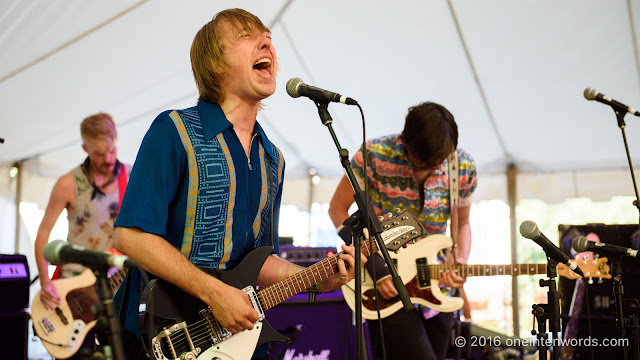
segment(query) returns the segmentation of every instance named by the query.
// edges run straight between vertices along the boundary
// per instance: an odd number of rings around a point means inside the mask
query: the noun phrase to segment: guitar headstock
[[[381,237],[388,251],[396,251],[408,242],[418,238],[426,236],[426,231],[423,226],[414,215],[407,210],[401,211],[395,210],[396,214],[390,213],[385,216],[380,216],[381,226],[382,230]]]
[[[602,257],[604,258],[584,259],[578,262],[578,267],[583,271],[585,279],[591,279],[595,278],[604,279],[611,279],[612,277],[609,266],[607,262],[607,257]],[[574,272],[567,266],[561,263],[557,268],[558,275],[573,280],[580,278],[581,276]]]

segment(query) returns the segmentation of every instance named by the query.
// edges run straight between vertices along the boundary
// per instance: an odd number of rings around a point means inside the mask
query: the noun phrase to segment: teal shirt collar
[[[228,129],[233,128],[233,124],[227,120],[226,116],[221,108],[219,104],[210,102],[202,99],[198,101],[197,107],[203,126],[203,132],[205,140],[211,140],[219,134]],[[257,120],[254,129],[254,134],[258,134],[261,139],[264,148],[272,159],[276,159],[278,157],[274,155],[275,148],[269,140]]]

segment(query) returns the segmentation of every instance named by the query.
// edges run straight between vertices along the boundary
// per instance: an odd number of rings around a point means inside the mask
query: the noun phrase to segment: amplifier
[[[640,238],[640,233],[638,225],[620,225],[589,224],[585,225],[559,225],[560,239],[560,248],[572,257],[576,251],[572,251],[570,243],[577,236],[585,236],[590,233],[597,234],[601,242],[624,247],[638,249]],[[609,279],[592,279],[592,284],[588,285],[589,297],[584,296],[584,301],[588,301],[591,309],[592,319],[601,319],[606,320],[615,319],[615,307],[613,291],[613,281]],[[625,256],[621,261],[622,275],[622,283],[624,287],[624,298],[640,298],[640,284],[637,280],[640,276],[640,261]],[[563,316],[568,316],[571,301],[576,281],[560,278],[558,283],[561,299],[561,311]],[[583,314],[586,314],[586,303],[583,308]]]
[[[17,311],[15,312],[0,312],[0,335],[0,347],[3,359],[27,359],[28,339],[28,324],[30,316],[27,312],[21,311]]]
[[[312,265],[329,257],[334,255],[338,252],[335,247],[304,247],[288,246],[280,246],[280,256],[285,259],[295,264],[305,267]]]
[[[15,254],[12,255],[0,254],[0,295],[0,312],[17,311],[21,311],[29,306],[29,296],[30,276],[28,263],[25,255]]]
[[[314,359],[318,360],[339,359],[354,359],[356,354],[356,331],[353,321],[353,314],[347,305],[340,290],[334,291],[317,295],[315,302],[309,303],[308,294],[304,293],[297,294],[284,302],[266,311],[266,319],[274,329],[290,339],[288,343],[275,343],[271,345],[271,359],[282,360]],[[368,321],[363,323],[363,354],[372,354],[367,339],[369,338]]]
[[[591,336],[601,343],[606,339],[619,338],[619,331],[616,326],[615,299],[613,293],[613,281],[609,279],[597,279],[593,278],[587,283],[588,293],[583,293],[583,303],[577,326],[577,339],[585,339],[590,336],[587,312],[587,301],[591,311]],[[589,224],[585,225],[559,225],[560,239],[560,248],[572,258],[576,252],[571,248],[571,241],[577,236],[586,236],[590,233],[597,234],[601,242],[629,248],[639,249],[640,233],[638,225],[620,225]],[[626,257],[621,260],[622,276],[622,281],[625,299],[640,297],[640,284],[637,280],[640,275],[640,263],[635,259]],[[619,359],[623,357],[623,348],[619,346],[579,346],[574,349],[576,359],[590,359],[592,348],[596,359]],[[570,319],[569,311],[575,287],[576,280],[569,280],[565,278],[560,278],[558,283],[561,299],[562,327],[566,327]]]

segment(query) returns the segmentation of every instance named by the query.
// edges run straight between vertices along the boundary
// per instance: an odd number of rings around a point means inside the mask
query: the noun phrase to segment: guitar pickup
[[[252,305],[259,315],[259,321],[261,321],[265,319],[264,311],[261,304],[258,296],[256,291],[255,290],[252,286],[248,286],[244,288],[243,287],[242,291],[246,292],[248,295]]]
[[[430,270],[427,261],[426,257],[419,258],[415,259],[417,271],[417,277],[419,288],[426,288],[431,286],[430,275]]]
[[[68,325],[68,321],[66,317],[63,313],[61,309],[58,307],[56,307],[55,310],[56,313],[64,325]]]

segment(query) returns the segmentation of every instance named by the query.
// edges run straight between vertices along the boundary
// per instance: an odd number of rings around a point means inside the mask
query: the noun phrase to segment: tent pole
[[[312,209],[314,194],[315,187],[313,181],[313,179],[317,172],[313,167],[308,170],[309,187],[308,196],[309,194],[308,201],[308,215],[309,213],[308,222],[308,237],[307,246],[311,246],[312,222]]]
[[[16,185],[15,208],[16,209],[15,218],[15,253],[19,253],[20,235],[20,207],[22,191],[22,168],[23,170],[22,162],[16,162],[13,166],[17,168]]]
[[[506,172],[507,180],[507,196],[509,208],[511,255],[511,264],[518,264],[517,254],[516,237],[516,216],[517,194],[517,177],[518,169],[515,164],[512,163],[508,165]],[[512,276],[511,282],[512,296],[512,307],[513,333],[515,337],[519,337],[519,330],[520,326],[519,321],[518,281],[517,276]]]

